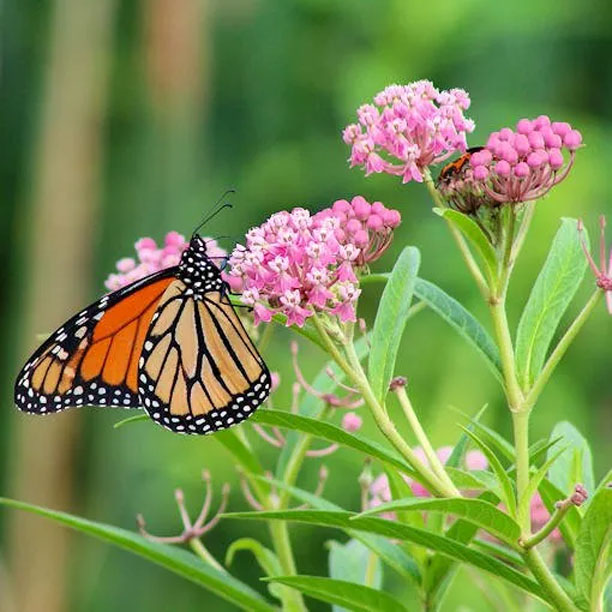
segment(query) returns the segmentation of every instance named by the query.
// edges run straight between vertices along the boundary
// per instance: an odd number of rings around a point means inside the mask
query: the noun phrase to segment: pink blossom
[[[413,180],[423,182],[423,172],[428,166],[442,162],[455,152],[466,150],[466,135],[474,130],[474,122],[463,115],[471,103],[468,94],[459,88],[440,92],[430,81],[422,80],[404,86],[396,85],[389,86],[374,97],[374,104],[364,104],[357,110],[358,122],[347,126],[343,132],[343,139],[351,148],[350,165],[364,167],[366,175],[384,172],[402,177],[404,183]]]
[[[582,220],[578,220],[578,230],[582,247],[590,267],[596,279],[596,285],[605,292],[607,308],[609,313],[612,314],[612,248],[608,257],[607,253],[607,249],[605,241],[605,232],[606,220],[603,214],[600,218],[600,246],[599,250],[600,262],[600,267],[598,268],[589,250],[583,235],[583,224]]]
[[[546,524],[550,518],[550,514],[544,504],[540,495],[537,491],[532,498],[530,504],[530,512],[532,532],[536,532]],[[554,542],[560,542],[562,538],[560,531],[556,528],[549,536],[550,540]]]
[[[473,188],[482,190],[489,199],[498,204],[523,202],[537,199],[543,196],[567,176],[573,164],[576,150],[582,146],[582,135],[566,122],[553,122],[544,114],[533,120],[523,118],[517,122],[516,129],[504,128],[490,135],[483,150],[474,152],[469,159],[470,166],[473,170],[471,177],[476,184]]]
[[[348,412],[343,415],[342,421],[342,428],[349,433],[353,433],[357,431],[361,428],[362,424],[362,418],[354,412]]]
[[[183,252],[189,244],[185,237],[177,232],[171,231],[166,235],[163,247],[158,247],[155,241],[151,238],[147,237],[139,239],[135,244],[137,259],[129,257],[120,259],[116,264],[117,272],[111,273],[105,282],[105,286],[111,291],[115,291],[160,270],[177,265]],[[226,251],[219,247],[214,239],[205,238],[208,256],[214,259],[226,257]]]
[[[360,291],[357,282],[356,269],[379,257],[391,242],[393,230],[401,221],[399,212],[388,209],[378,202],[371,205],[360,195],[349,202],[343,199],[314,215],[302,208],[274,213],[263,225],[251,229],[246,235],[246,245],[238,245],[231,255],[227,272],[222,275],[233,290],[242,293],[242,302],[254,308],[255,322],[267,322],[278,312],[286,317],[286,325],[302,326],[317,311],[336,316],[342,321],[355,321],[355,310]]]

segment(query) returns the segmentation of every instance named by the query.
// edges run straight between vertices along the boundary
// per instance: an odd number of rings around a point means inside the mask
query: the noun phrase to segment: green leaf
[[[530,514],[530,504],[532,498],[538,489],[542,481],[553,464],[557,461],[560,456],[566,449],[564,448],[559,450],[547,459],[547,461],[539,468],[535,472],[530,478],[528,484],[518,502],[518,508],[519,520],[522,521]]]
[[[497,277],[497,264],[495,250],[482,230],[475,221],[468,216],[453,209],[443,209],[437,208],[433,211],[444,218],[460,231],[479,255],[485,267],[485,273],[491,285],[495,284]]]
[[[595,481],[593,467],[592,454],[588,442],[576,428],[570,422],[564,421],[557,424],[553,429],[550,435],[551,441],[559,437],[564,445],[569,445],[569,448],[550,469],[549,480],[566,495],[570,494],[577,483],[582,483],[589,492],[595,491]]]
[[[263,474],[264,471],[256,455],[235,430],[227,429],[215,433],[214,440],[220,443],[234,458],[244,469],[253,474]]]
[[[508,475],[501,464],[497,456],[488,445],[484,443],[481,439],[472,432],[465,428],[463,428],[467,434],[479,447],[485,455],[501,487],[502,499],[512,516],[516,516],[516,501],[512,483]]]
[[[228,568],[232,563],[236,553],[240,551],[247,551],[251,552],[264,572],[267,576],[279,575],[282,571],[281,565],[275,553],[264,546],[259,541],[252,538],[244,537],[233,542],[226,551],[225,564]],[[273,596],[279,599],[283,599],[282,591],[283,587],[279,585],[269,584],[269,591]]]
[[[382,566],[378,557],[360,541],[352,539],[345,543],[341,543],[333,540],[328,542],[329,550],[329,575],[332,579],[345,581],[381,590],[382,582]],[[334,606],[334,612],[346,612],[345,608]],[[369,584],[365,580],[372,580]]]
[[[589,602],[592,610],[604,609],[601,603],[612,566],[612,488],[605,487],[600,489],[593,498],[583,519],[576,542],[575,565],[575,581],[579,594]]]
[[[570,549],[574,550],[575,543],[582,519],[581,515],[576,507],[572,506],[566,514],[564,519],[558,526],[564,540]],[[568,496],[553,484],[548,479],[544,479],[539,486],[539,492],[543,502],[549,513],[553,514],[555,503],[564,499]]]
[[[248,611],[259,611],[272,612],[275,608],[264,600],[258,593],[226,572],[219,571],[187,551],[171,546],[152,542],[135,533],[116,527],[18,501],[0,497],[0,504],[34,513],[110,543],[142,557],[205,588],[239,607]]]
[[[529,389],[542,369],[551,342],[562,317],[582,281],[588,263],[581,248],[576,219],[564,218],[553,242],[546,260],[536,280],[518,325],[516,344],[516,356],[519,382],[524,389]]]
[[[413,498],[385,503],[359,514],[358,517],[368,516],[384,512],[407,511],[418,511],[439,512],[447,514],[453,514],[477,525],[512,546],[516,546],[520,535],[520,526],[511,517],[488,502],[474,498],[451,498],[445,499],[423,498]]]
[[[344,530],[351,538],[357,539],[377,555],[390,567],[402,576],[412,581],[416,584],[420,584],[422,579],[419,568],[413,559],[401,548],[389,542],[386,538],[349,529]],[[289,492],[294,498],[319,510],[344,511],[341,507],[325,499],[308,492],[275,479],[269,479],[268,483],[274,485],[278,488]]]
[[[397,599],[382,591],[350,582],[315,576],[276,576],[268,579],[301,591],[306,595],[324,602],[338,605],[356,612],[407,612],[407,610]]]
[[[337,512],[313,510],[289,510],[285,511],[264,511],[231,513],[223,515],[227,519],[273,520],[277,519],[344,529],[352,529],[385,536],[389,538],[413,542],[429,549],[437,551],[454,560],[467,563],[501,578],[538,597],[545,599],[545,594],[538,584],[523,574],[509,567],[498,560],[447,537],[388,520],[371,517],[355,518],[354,514],[347,512]]]
[[[139,422],[150,421],[150,417],[145,414],[140,414],[122,419],[113,424],[113,428],[118,429],[126,425]]]
[[[445,466],[445,469],[456,487],[462,491],[494,490],[499,496],[499,483],[493,474],[485,470],[473,470],[467,471]]]
[[[415,285],[415,295],[452,327],[478,351],[495,376],[501,381],[503,379],[500,355],[497,346],[489,334],[481,324],[466,308],[436,285],[423,279],[418,278]]]
[[[387,464],[394,466],[413,478],[419,479],[418,475],[396,454],[385,449],[380,445],[373,441],[368,440],[358,434],[346,432],[341,428],[326,422],[282,411],[265,409],[260,409],[251,417],[252,421],[264,425],[276,426],[311,434],[323,439],[343,445],[376,458]]]
[[[476,318],[459,302],[433,283],[417,277],[415,284],[414,295],[423,302],[459,333],[465,339],[470,342],[483,358],[496,377],[501,381],[503,377],[501,373],[501,362],[497,346],[488,333]],[[372,274],[361,278],[359,282],[363,285],[376,282],[387,282],[390,274]]]
[[[469,444],[470,438],[464,433],[461,434],[450,455],[445,464],[445,467],[452,468],[459,468],[463,465],[465,457]],[[481,420],[480,419],[489,405],[485,404],[473,418],[468,417],[468,419],[477,423]],[[467,427],[471,430],[474,428],[470,425]]]
[[[509,462],[515,461],[515,454],[514,447],[504,438],[497,432],[476,419],[470,417],[462,412],[456,410],[469,421],[468,429],[472,432],[476,430],[480,439],[489,445],[492,449],[496,451],[498,456]]]
[[[413,294],[416,277],[420,262],[420,253],[415,247],[405,247],[397,260],[382,294],[371,335],[371,347],[369,355],[368,372],[372,390],[379,401],[383,400],[387,393],[389,384],[393,376],[398,350],[408,316]]]

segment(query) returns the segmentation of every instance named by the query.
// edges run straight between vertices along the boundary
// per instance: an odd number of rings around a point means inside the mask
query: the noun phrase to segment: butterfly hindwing
[[[167,269],[103,297],[73,317],[47,339],[26,364],[18,376],[15,388],[15,403],[20,410],[30,413],[41,414],[54,413],[72,406],[91,405],[133,407],[140,407],[137,385],[138,362],[147,331],[161,297],[175,277],[175,269]]]
[[[200,293],[194,291],[180,278],[170,285],[161,299],[144,344],[139,367],[139,392],[143,406],[154,421],[175,432],[198,434],[206,434],[235,425],[248,417],[269,395],[271,383],[269,371],[247,334],[232,306],[222,285],[218,285]]]

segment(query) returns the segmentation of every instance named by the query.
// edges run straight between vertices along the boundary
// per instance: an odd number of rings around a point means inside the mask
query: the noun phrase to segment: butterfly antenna
[[[213,207],[212,211],[206,215],[197,227],[193,231],[192,235],[194,235],[208,222],[224,209],[227,208],[232,208],[232,204],[224,201],[227,196],[236,192],[236,189],[227,189],[217,201]]]

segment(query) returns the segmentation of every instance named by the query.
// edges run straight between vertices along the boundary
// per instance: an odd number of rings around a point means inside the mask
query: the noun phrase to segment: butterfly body
[[[206,242],[195,234],[177,266],[161,271],[104,297],[73,317],[50,337],[34,354],[19,374],[15,387],[15,403],[20,410],[36,414],[51,414],[72,406],[93,405],[144,409],[154,421],[170,430],[181,433],[206,434],[235,425],[249,416],[268,396],[271,384],[269,371],[244,329],[229,300],[226,286],[218,269],[206,254]]]

